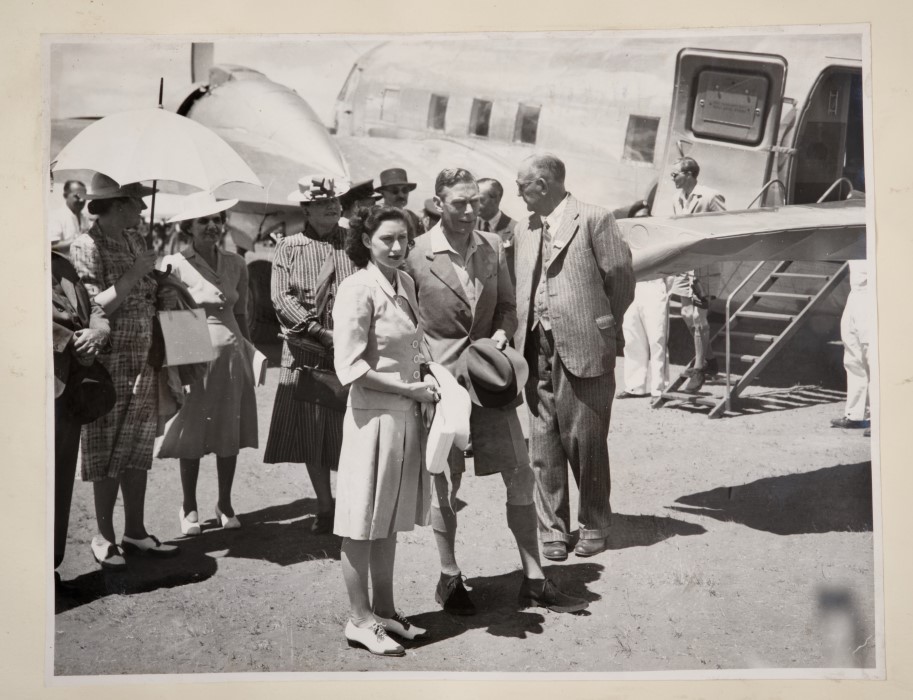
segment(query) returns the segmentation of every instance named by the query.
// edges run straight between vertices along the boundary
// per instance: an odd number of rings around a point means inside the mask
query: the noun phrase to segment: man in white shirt
[[[866,416],[870,380],[869,361],[869,347],[871,335],[871,326],[867,279],[867,260],[854,260],[849,262],[850,274],[850,291],[841,321],[841,339],[845,346],[844,365],[847,376],[847,398],[843,417],[831,420],[832,427],[848,429],[866,429],[865,434],[870,437],[870,423]]]
[[[692,271],[675,276],[671,293],[681,298],[681,315],[694,335],[695,361],[693,368],[686,371],[690,379],[684,388],[686,392],[697,392],[703,384],[705,376],[712,376],[718,372],[718,364],[710,344],[710,328],[707,316],[708,301],[701,288],[699,282]],[[716,191],[698,184],[697,180],[701,166],[692,158],[686,157],[677,162],[671,175],[676,188],[673,198],[673,213],[677,216],[726,210],[724,197]]]
[[[64,194],[65,205],[49,213],[48,222],[48,234],[54,250],[66,254],[73,240],[80,234],[89,230],[93,220],[84,211],[86,203],[86,189],[83,182],[75,180],[68,180],[64,185]]]

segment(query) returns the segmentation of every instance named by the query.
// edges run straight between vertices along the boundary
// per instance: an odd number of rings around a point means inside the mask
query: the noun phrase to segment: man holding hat
[[[508,525],[516,540],[525,577],[518,596],[522,606],[539,605],[557,612],[577,612],[587,607],[587,602],[561,593],[544,575],[540,565],[534,498],[535,483],[516,410],[527,369],[522,357],[506,345],[518,326],[514,294],[500,240],[496,234],[474,231],[479,209],[479,189],[472,174],[461,168],[444,169],[436,178],[434,200],[442,221],[418,239],[407,260],[406,270],[415,280],[419,309],[432,359],[462,380],[471,396],[470,434],[474,452],[474,468],[477,475],[501,474],[506,488]],[[472,615],[476,609],[462,582],[461,571],[455,556],[457,517],[454,505],[465,467],[463,452],[453,449],[445,472],[434,475],[431,520],[442,568],[435,599],[451,614]]]
[[[375,190],[383,197],[383,203],[387,206],[395,207],[403,210],[407,217],[411,236],[413,240],[424,232],[424,228],[416,214],[407,208],[409,193],[417,187],[416,183],[409,182],[405,169],[399,168],[390,168],[381,172],[379,178],[380,183]]]
[[[579,201],[565,190],[565,165],[553,155],[536,155],[523,162],[518,173],[517,190],[533,216],[519,224],[515,237],[519,328],[514,343],[530,364],[531,379],[526,393],[530,416],[530,451],[536,476],[539,528],[545,558],[564,560],[575,529],[580,531],[574,552],[579,556],[591,556],[606,549],[610,522],[610,468],[607,440],[614,389],[614,364],[624,345],[622,319],[634,296],[635,281],[630,250],[621,238],[612,215],[606,210]],[[568,463],[579,488],[578,527],[571,528],[568,483]]]

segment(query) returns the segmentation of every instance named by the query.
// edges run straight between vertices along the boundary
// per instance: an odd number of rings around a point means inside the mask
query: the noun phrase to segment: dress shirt
[[[474,315],[478,294],[473,255],[478,247],[474,235],[470,235],[470,240],[465,259],[455,251],[446,237],[441,227],[436,227],[430,232],[431,238],[431,249],[434,254],[447,253],[457,277],[463,289]],[[481,288],[482,283],[479,279],[478,283]]]

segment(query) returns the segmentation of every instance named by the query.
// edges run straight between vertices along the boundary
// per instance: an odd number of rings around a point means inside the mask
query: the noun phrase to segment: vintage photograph
[[[276,673],[526,677],[884,678],[878,484],[877,341],[871,172],[870,46],[867,26],[834,26],[709,31],[174,37],[47,35],[44,39],[48,249],[53,453],[47,463],[53,551],[47,553],[49,676],[56,683],[86,677]]]

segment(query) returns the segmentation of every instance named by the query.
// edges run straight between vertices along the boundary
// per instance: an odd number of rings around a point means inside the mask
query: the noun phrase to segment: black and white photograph
[[[171,676],[176,680],[410,678],[520,679],[885,679],[885,641],[882,567],[870,30],[867,24],[639,31],[496,32],[463,34],[103,35],[49,34],[43,36],[45,213],[48,256],[46,682],[53,685]]]

